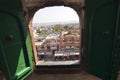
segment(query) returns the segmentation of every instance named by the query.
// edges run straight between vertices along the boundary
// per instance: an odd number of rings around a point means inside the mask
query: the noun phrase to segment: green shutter
[[[117,2],[114,1],[116,0],[86,0],[86,31],[87,29],[86,36],[86,50],[87,62],[88,71],[93,74],[99,77],[104,80],[111,80],[112,68],[112,61],[113,56],[111,56],[115,53],[113,53],[115,33],[117,17]]]
[[[25,26],[23,17],[21,13],[17,12],[12,12],[8,11],[8,12],[3,11],[3,13],[1,10],[0,15],[0,49],[1,47],[0,52],[0,57],[2,58],[0,62],[0,65],[7,79],[8,80],[21,80],[25,78],[26,76],[32,72],[32,54],[31,45],[28,32],[27,27],[28,26]]]

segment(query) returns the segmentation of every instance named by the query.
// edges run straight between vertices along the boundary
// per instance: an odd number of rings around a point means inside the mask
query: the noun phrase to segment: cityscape
[[[38,64],[43,65],[71,65],[80,64],[80,28],[79,23],[74,23],[76,22],[71,23],[67,22],[69,23],[58,24],[54,23],[50,24],[51,23],[41,25],[39,24],[34,24],[33,27],[33,32],[35,44],[37,52],[38,60],[39,61]]]

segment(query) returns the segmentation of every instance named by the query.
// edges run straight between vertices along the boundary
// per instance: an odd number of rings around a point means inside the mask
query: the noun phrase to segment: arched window
[[[32,37],[35,42],[34,41],[34,46],[38,48],[36,48],[37,60],[37,65],[42,66],[42,65],[46,66],[51,65],[49,66],[56,65],[76,65],[76,62],[78,66],[80,63],[80,38],[79,40],[79,44],[78,42],[79,48],[76,48],[76,45],[74,44],[76,40],[72,41],[69,40],[72,38],[78,36],[80,36],[80,24],[79,17],[74,9],[73,9],[69,7],[60,6],[56,6],[54,7],[49,7],[43,8],[37,11],[34,16],[32,22],[32,33],[33,33]],[[40,51],[39,46],[47,46],[42,48],[46,48]],[[63,40],[65,41],[60,41],[61,38],[65,39]],[[78,50],[77,54],[76,51],[76,50]],[[72,48],[70,47],[73,46]],[[49,40],[49,44],[48,42]],[[58,53],[59,52],[61,53]]]

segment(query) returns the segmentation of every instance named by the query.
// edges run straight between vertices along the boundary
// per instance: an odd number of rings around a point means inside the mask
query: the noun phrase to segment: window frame
[[[38,61],[37,57],[36,54],[37,56],[36,51],[34,51],[35,48],[33,48],[33,52],[34,57],[35,67],[39,69],[54,69],[55,68],[59,69],[66,68],[64,69],[75,68],[80,68],[81,66],[82,63],[83,65],[84,60],[81,60],[86,56],[83,55],[85,48],[85,30],[86,32],[84,21],[85,23],[85,18],[84,20],[85,16],[84,17],[85,13],[85,9],[86,8],[82,7],[81,8],[79,11],[76,9],[70,6],[66,6],[66,7],[70,7],[70,8],[74,9],[74,11],[78,14],[79,18],[79,28],[81,25],[80,34],[80,38],[79,36],[80,40],[80,44],[79,47],[80,51],[80,55],[79,55],[81,59],[79,60],[80,62],[80,64],[74,65],[55,65],[47,66],[37,65]],[[32,18],[29,23],[29,25],[32,21]],[[31,39],[32,42],[35,40]],[[36,46],[31,45],[34,47]],[[47,7],[49,7],[48,5]]]

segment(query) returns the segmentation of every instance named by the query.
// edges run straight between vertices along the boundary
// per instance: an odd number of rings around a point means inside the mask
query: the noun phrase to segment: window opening
[[[80,58],[81,60],[80,53],[80,32],[80,27],[79,18],[77,14],[72,8],[61,6],[56,6],[54,7],[48,7],[38,10],[35,14],[33,18],[32,27],[33,25],[33,31],[34,42],[36,49],[37,53],[37,65],[41,66],[56,65],[73,65],[80,64]]]

